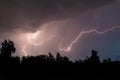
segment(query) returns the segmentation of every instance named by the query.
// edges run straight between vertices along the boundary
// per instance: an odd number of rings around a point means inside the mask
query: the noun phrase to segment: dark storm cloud
[[[37,29],[39,24],[39,26],[50,21],[64,19],[68,18],[75,17],[78,15],[80,15],[81,12],[94,9],[114,2],[114,0],[0,0],[0,32],[5,32],[11,30],[22,29],[26,31],[29,31]]]

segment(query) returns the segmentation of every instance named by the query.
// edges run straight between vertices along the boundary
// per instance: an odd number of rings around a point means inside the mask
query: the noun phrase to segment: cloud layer
[[[38,53],[42,53],[55,52],[59,51],[59,44],[62,40],[62,48],[66,48],[78,35],[82,30],[86,30],[97,29],[98,31],[102,31],[106,29],[120,24],[120,18],[119,13],[120,15],[119,7],[120,1],[116,0],[0,0],[0,35],[1,39],[8,38],[12,39],[16,43],[17,51],[16,53],[19,55],[24,55],[20,52],[25,44],[28,44],[26,51],[28,51],[32,50],[30,54],[33,55]],[[90,50],[94,48],[104,52],[101,54],[100,55],[104,57],[104,55],[109,56],[109,54],[111,56],[115,53],[112,53],[116,51],[120,52],[118,48],[116,48],[120,46],[119,45],[115,46],[117,44],[119,44],[119,37],[118,39],[119,30],[116,30],[112,32],[108,32],[107,34],[100,36],[96,34],[93,33],[86,35],[79,39],[73,47],[71,52],[70,53],[66,53],[62,52],[61,53],[70,57],[73,59],[75,59],[79,57],[84,57],[89,54]],[[29,44],[27,40],[26,34],[28,33],[35,32],[40,29],[42,30],[44,34],[40,34],[37,38],[36,43],[40,43],[40,41],[48,39],[51,35],[55,35],[56,36],[49,41],[46,41],[44,45],[36,47],[34,45],[34,51],[33,49],[33,45]],[[107,50],[109,49],[113,51],[111,51]],[[114,43],[111,41],[115,41]],[[46,24],[46,26],[43,25]],[[111,43],[113,44],[108,44]]]
[[[114,0],[0,0],[0,32],[6,32],[12,30],[21,29],[25,31],[34,31],[39,28],[39,26],[45,23],[58,20],[74,17],[78,17],[76,16],[79,15],[84,11],[90,10],[106,5],[114,2]]]

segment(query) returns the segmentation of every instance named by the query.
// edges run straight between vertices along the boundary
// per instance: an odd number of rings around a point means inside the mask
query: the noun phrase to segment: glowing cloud
[[[38,31],[40,30],[36,31],[35,33],[28,33],[27,36],[28,44],[23,46],[23,50],[22,51],[24,52],[24,56],[27,56],[28,54],[27,50],[26,52],[26,47],[30,44],[34,46],[40,46],[45,43],[45,42],[50,40],[54,37],[56,36],[52,35],[49,37],[46,38],[48,39],[42,39],[41,42],[40,40],[38,44],[38,42],[34,42],[34,38],[35,39],[39,36],[40,36],[42,31]]]

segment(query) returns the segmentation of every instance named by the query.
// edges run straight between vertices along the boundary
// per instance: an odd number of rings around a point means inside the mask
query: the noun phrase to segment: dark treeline
[[[98,54],[99,53],[95,50],[92,50],[91,52],[91,56],[88,57],[88,56],[83,60],[80,59],[75,61],[76,62],[71,61],[68,57],[64,56],[61,56],[60,53],[57,53],[56,56],[54,56],[50,53],[48,53],[48,55],[29,56],[23,56],[21,60],[20,57],[13,57],[12,54],[15,54],[16,49],[14,45],[14,42],[9,40],[5,40],[1,43],[0,54],[0,67],[3,67],[1,68],[0,69],[0,76],[4,74],[4,75],[13,76],[12,78],[17,78],[17,80],[18,80],[18,77],[21,79],[26,79],[22,77],[25,77],[31,79],[34,74],[35,77],[33,79],[34,80],[36,77],[39,78],[39,79],[44,78],[44,79],[47,78],[52,77],[52,79],[55,78],[55,80],[58,80],[58,78],[66,79],[66,78],[70,80],[83,79],[102,80],[106,79],[105,80],[109,78],[114,80],[117,78],[119,78],[119,75],[116,74],[116,72],[120,72],[120,65],[119,67],[120,61],[111,61],[111,59],[109,58],[102,61],[100,61]],[[37,76],[39,76],[41,77],[38,77]],[[15,77],[16,75],[17,77]]]
[[[31,56],[23,56],[21,60],[20,57],[12,57],[12,54],[15,54],[16,49],[14,45],[14,42],[9,40],[5,40],[1,43],[0,54],[0,64],[98,64],[102,63],[106,64],[115,63],[115,62],[119,63],[119,61],[111,61],[111,60],[110,58],[106,59],[105,59],[102,61],[100,61],[98,54],[99,53],[95,50],[93,50],[91,51],[91,55],[89,58],[88,56],[83,60],[80,59],[75,61],[76,62],[71,61],[68,57],[64,56],[61,56],[60,53],[57,52],[56,56],[54,56],[50,53],[47,54],[49,55],[45,55]]]

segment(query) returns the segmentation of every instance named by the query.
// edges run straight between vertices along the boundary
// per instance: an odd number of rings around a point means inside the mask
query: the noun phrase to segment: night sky
[[[0,42],[4,40],[5,39],[9,39],[13,41],[14,41],[17,50],[15,55],[23,56],[24,55],[33,55],[48,54],[48,52],[52,52],[50,53],[55,54],[60,51],[61,55],[69,56],[68,57],[73,60],[80,58],[84,59],[85,57],[90,55],[90,51],[93,49],[97,50],[99,53],[100,59],[106,58],[109,57],[113,59],[114,61],[119,55],[120,57],[120,1],[118,0],[0,0]]]

